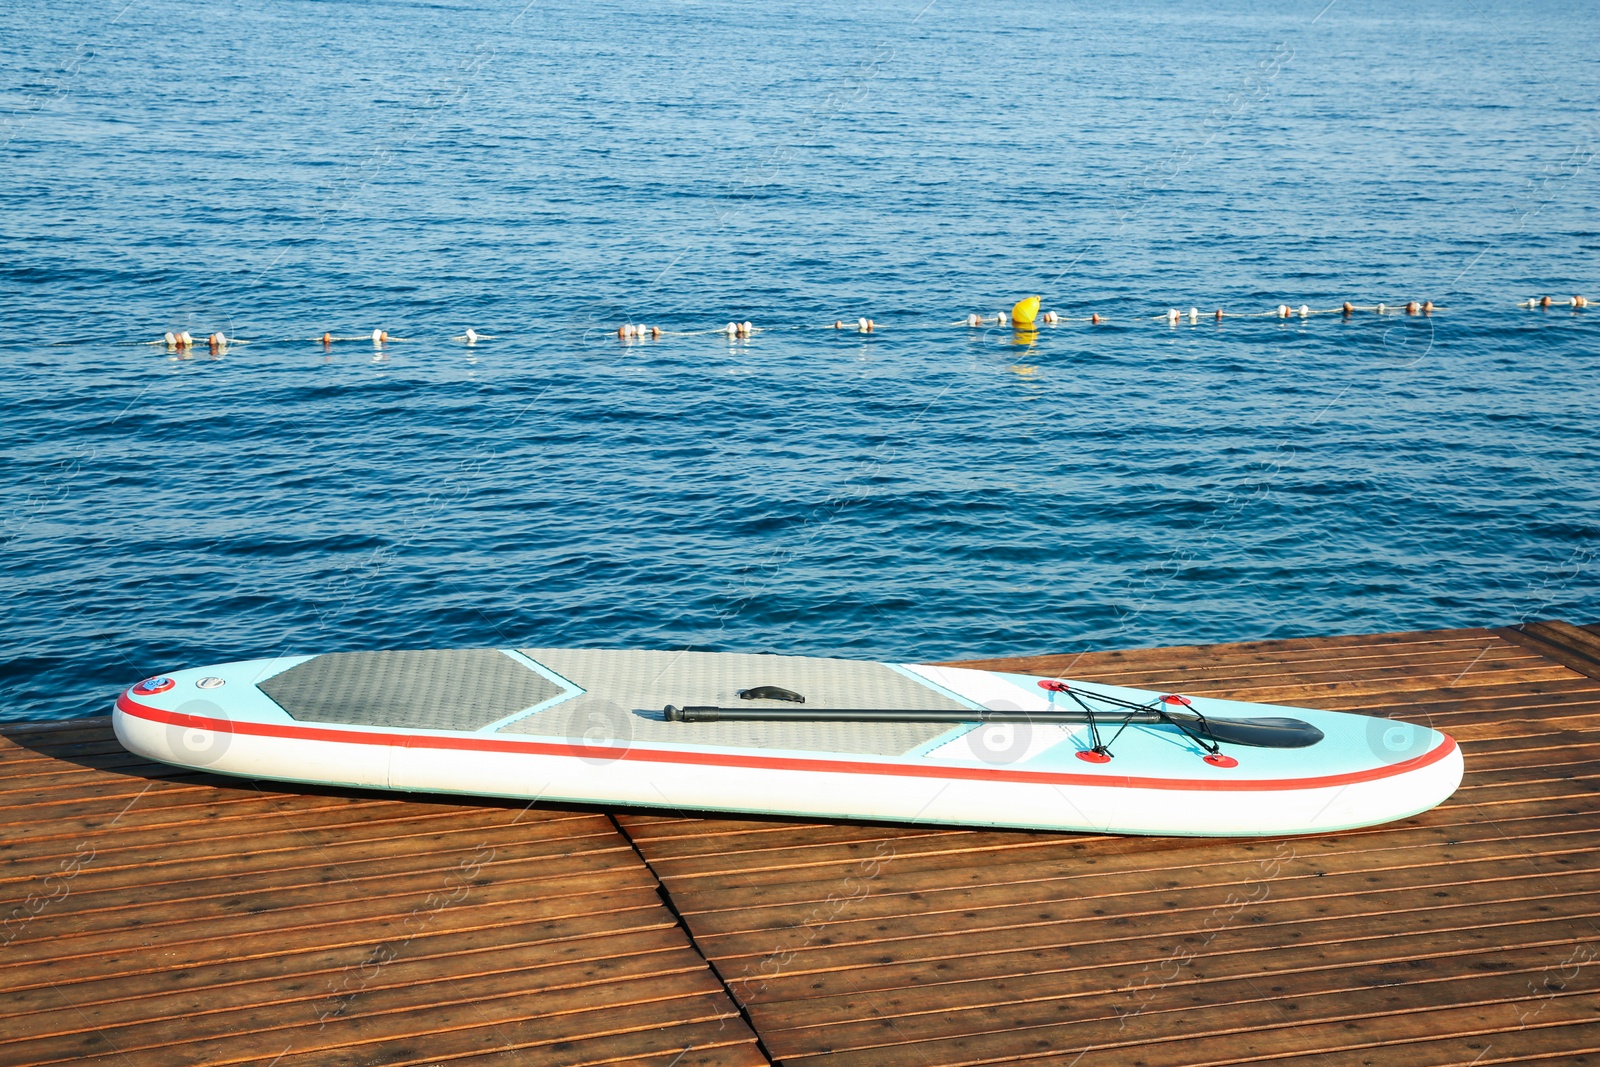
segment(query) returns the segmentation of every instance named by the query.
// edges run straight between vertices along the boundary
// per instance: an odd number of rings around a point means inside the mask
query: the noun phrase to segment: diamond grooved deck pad
[[[900,755],[950,730],[949,724],[887,723],[755,722],[671,723],[661,717],[663,706],[797,707],[779,700],[741,701],[737,691],[771,684],[803,694],[808,708],[860,708],[956,710],[967,706],[880,663],[759,654],[551,649],[517,650],[584,690],[584,694],[506,725],[500,732],[562,737],[594,745],[635,742],[666,742],[707,746],[880,755]]]
[[[492,649],[332,653],[318,656],[257,684],[259,688],[293,718],[301,721],[434,730],[472,731],[563,693],[559,686],[506,654]]]

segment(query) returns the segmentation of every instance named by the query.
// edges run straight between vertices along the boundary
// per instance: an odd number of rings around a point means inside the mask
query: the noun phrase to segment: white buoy
[[[1385,313],[1387,309],[1386,305],[1380,302],[1375,309],[1377,313],[1381,315]]]
[[[970,313],[965,320],[968,327],[979,327],[982,323],[981,316],[976,313]]]
[[[739,332],[739,327],[737,323],[729,322],[726,326],[724,331],[728,337],[736,337]]]
[[[1279,305],[1278,310],[1278,317],[1283,318],[1288,318],[1290,314],[1290,310],[1287,305]]]
[[[181,347],[190,347],[193,343],[193,337],[189,332],[185,331],[177,335],[177,341]]]
[[[468,344],[470,345],[475,344],[479,337],[475,330],[469,327],[465,332],[465,336]]]
[[[741,336],[750,337],[753,333],[754,326],[748,319],[739,326]]]
[[[1308,305],[1302,304],[1298,310],[1301,318],[1305,318],[1309,316],[1310,312]]]
[[[1199,319],[1199,313],[1197,307],[1191,307],[1188,312],[1188,319],[1191,324],[1197,323]]]
[[[386,333],[380,329],[374,329],[371,335],[371,339],[374,345],[381,345],[387,337]]]
[[[170,331],[164,334],[163,340],[168,347],[176,347],[178,342],[176,336]]]
[[[1004,326],[1008,324],[1008,318],[1006,313],[1002,311],[997,313],[997,325]]]
[[[860,317],[857,322],[857,327],[858,331],[864,333],[869,331],[869,321],[864,317]]]
[[[1044,313],[1044,320],[1047,324],[1054,325],[1059,323],[1059,314],[1052,310]]]
[[[1169,325],[1175,326],[1178,322],[1181,315],[1177,309],[1169,309],[1166,315],[1166,320]]]

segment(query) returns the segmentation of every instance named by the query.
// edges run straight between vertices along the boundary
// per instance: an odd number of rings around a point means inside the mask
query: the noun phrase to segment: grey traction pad
[[[296,720],[387,727],[461,731],[473,731],[564,692],[559,686],[499,650],[482,649],[335,653],[318,656],[257,684],[260,689]]]
[[[796,708],[800,705],[778,701],[742,701],[737,690],[773,684],[805,695],[807,708],[875,708],[905,710],[956,710],[967,706],[880,663],[758,654],[545,649],[519,649],[525,655],[585,690],[584,694],[508,724],[500,732],[562,738],[600,745],[642,741],[743,748],[776,749],[869,755],[900,755],[951,729],[949,724],[890,724],[737,722],[667,723],[660,713],[666,704]]]

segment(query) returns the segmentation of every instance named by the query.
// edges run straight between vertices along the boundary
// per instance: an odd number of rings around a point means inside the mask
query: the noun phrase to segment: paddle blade
[[[1298,719],[1283,717],[1255,717],[1251,718],[1206,719],[1206,728],[1214,739],[1219,742],[1262,748],[1305,748],[1320,742],[1324,737],[1323,732],[1313,725]]]

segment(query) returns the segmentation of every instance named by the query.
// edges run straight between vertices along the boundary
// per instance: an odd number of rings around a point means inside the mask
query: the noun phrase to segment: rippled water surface
[[[161,668],[290,651],[525,644],[716,649],[921,659],[1515,622],[1530,616],[1600,619],[1600,309],[1518,310],[1529,295],[1600,294],[1600,53],[1557,4],[1256,3],[1046,5],[913,3],[228,2],[11,0],[0,13],[0,366],[6,627],[0,718],[100,714],[119,687]],[[1415,299],[1438,302],[1438,314],[1157,322],[1166,307],[1237,312]],[[1065,316],[1105,315],[1022,336],[950,324],[1036,292]],[[190,357],[136,343],[183,328],[252,342]],[[663,326],[661,341],[623,345],[613,332],[629,319]],[[321,346],[303,339],[377,329],[406,340]],[[732,318],[767,328],[745,342],[707,333]],[[880,324],[871,336],[823,328],[861,315]],[[470,347],[452,339],[469,326],[494,338]]]

